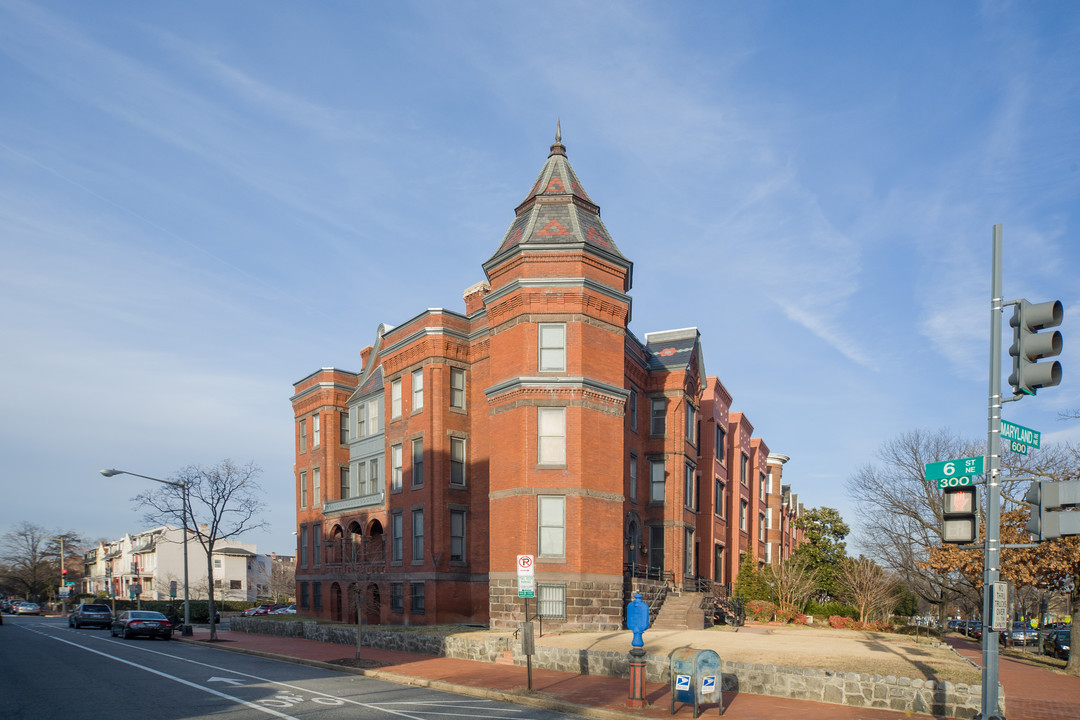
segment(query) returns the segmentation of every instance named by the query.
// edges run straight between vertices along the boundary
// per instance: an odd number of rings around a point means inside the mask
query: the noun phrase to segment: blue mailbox
[[[714,703],[718,704],[718,714],[723,715],[722,678],[720,657],[715,651],[707,649],[700,650],[688,647],[675,650],[670,657],[671,691],[671,704],[670,711],[674,715],[676,702],[694,705],[694,719],[699,716],[702,705]]]

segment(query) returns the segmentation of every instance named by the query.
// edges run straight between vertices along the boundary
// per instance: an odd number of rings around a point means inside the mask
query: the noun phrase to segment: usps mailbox
[[[714,650],[699,650],[687,647],[675,650],[670,657],[671,691],[671,701],[670,712],[674,715],[676,702],[693,705],[694,709],[693,717],[697,719],[703,705],[717,703],[719,716],[723,714],[722,677],[720,657]]]

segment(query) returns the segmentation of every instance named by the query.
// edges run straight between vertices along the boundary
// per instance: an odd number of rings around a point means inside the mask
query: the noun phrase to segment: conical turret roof
[[[515,210],[516,216],[495,253],[483,266],[487,269],[515,251],[533,249],[558,249],[562,246],[576,246],[596,251],[624,263],[629,263],[617,247],[600,218],[600,209],[587,194],[567,158],[565,146],[561,143],[561,123],[556,130],[555,143],[551,146],[548,158],[535,183],[523,202]]]

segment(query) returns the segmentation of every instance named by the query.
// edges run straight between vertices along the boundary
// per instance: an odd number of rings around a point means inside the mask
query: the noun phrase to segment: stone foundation
[[[551,582],[566,585],[566,619],[543,618],[542,622],[546,632],[549,628],[552,632],[571,630],[598,632],[616,631],[622,629],[624,607],[622,578],[617,576],[609,581],[599,579],[591,580],[579,580],[569,579],[565,582],[559,582],[557,577],[540,576],[537,580],[538,584]],[[517,596],[517,579],[490,577],[489,582],[489,609],[490,625],[493,630],[516,630],[525,619],[525,600]],[[535,599],[530,599],[530,615],[535,615],[537,604]]]
[[[722,661],[723,690],[727,691],[956,718],[967,720],[978,714],[981,702],[981,686],[899,677]],[[508,636],[466,634],[442,637],[415,632],[401,632],[364,628],[364,646],[493,663],[511,652],[516,665],[525,665],[519,642]],[[532,661],[533,667],[577,674],[629,678],[629,653],[599,652],[537,645]],[[283,622],[234,617],[230,622],[231,630],[286,637],[298,637],[325,642],[356,645],[356,629],[350,626],[328,625],[309,621]],[[646,655],[646,681],[665,684],[670,682],[670,662],[669,657]],[[998,689],[1001,700],[1000,714],[1004,716],[1004,689]]]

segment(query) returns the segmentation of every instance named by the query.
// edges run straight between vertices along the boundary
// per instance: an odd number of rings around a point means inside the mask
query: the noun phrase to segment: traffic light
[[[1032,535],[1034,540],[1041,541],[1055,539],[1063,536],[1080,535],[1080,510],[1067,510],[1080,504],[1080,481],[1070,481],[1058,482],[1047,480],[1033,480],[1025,499],[1030,506],[1030,518],[1025,529]]]
[[[1062,369],[1059,361],[1041,363],[1037,361],[1059,355],[1062,350],[1062,335],[1057,329],[1046,333],[1038,332],[1061,324],[1063,317],[1063,308],[1060,301],[1052,301],[1034,304],[1022,299],[1016,303],[1010,324],[1013,328],[1014,340],[1009,352],[1013,359],[1013,371],[1009,378],[1014,396],[1035,395],[1039,388],[1056,386],[1060,383]]]
[[[942,542],[952,544],[966,544],[974,542],[977,536],[977,490],[974,485],[956,487],[948,487],[944,489],[943,506]]]

